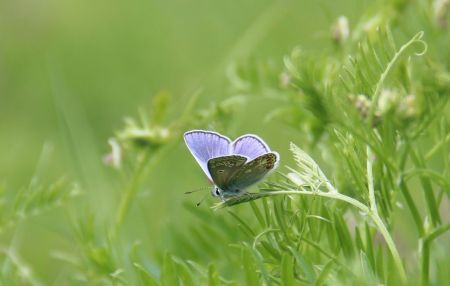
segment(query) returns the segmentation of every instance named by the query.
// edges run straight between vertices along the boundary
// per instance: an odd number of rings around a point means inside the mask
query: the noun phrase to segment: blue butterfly
[[[210,182],[214,184],[211,194],[216,197],[220,197],[223,200],[229,197],[236,196],[243,194],[248,187],[260,181],[278,166],[279,156],[277,152],[270,151],[269,147],[262,139],[255,135],[248,134],[240,137],[233,141],[217,132],[198,130],[193,130],[185,133],[184,138],[186,145],[207,176]]]

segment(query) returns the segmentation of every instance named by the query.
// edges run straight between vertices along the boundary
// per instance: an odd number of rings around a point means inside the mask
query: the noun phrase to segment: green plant
[[[23,251],[18,242],[37,216],[45,217],[39,222],[47,226],[57,242],[49,255],[63,267],[53,284],[94,285],[418,285],[446,285],[450,281],[447,270],[449,245],[450,151],[449,117],[450,77],[449,33],[445,28],[449,6],[447,1],[424,1],[384,0],[365,5],[357,20],[341,16],[331,24],[331,33],[320,50],[297,47],[281,60],[237,59],[226,67],[227,89],[216,82],[218,95],[199,89],[183,98],[164,91],[153,96],[150,108],[140,108],[137,118],[126,118],[124,126],[108,140],[112,151],[103,159],[110,169],[93,166],[78,154],[89,145],[78,145],[77,139],[86,135],[83,122],[67,98],[54,96],[64,141],[74,162],[74,172],[55,183],[43,183],[45,166],[40,166],[27,186],[17,191],[5,184],[0,186],[0,285],[39,285],[46,284],[33,251]],[[182,132],[196,128],[213,129],[232,137],[257,127],[265,133],[282,157],[280,168],[265,182],[241,196],[213,203],[209,199],[199,207],[195,206],[196,198],[172,196],[189,190],[201,173],[195,164],[183,165]],[[285,11],[278,3],[265,12],[239,42],[238,48],[250,49],[250,41]]]

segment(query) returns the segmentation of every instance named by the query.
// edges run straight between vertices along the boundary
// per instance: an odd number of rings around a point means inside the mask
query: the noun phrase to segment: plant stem
[[[379,215],[376,200],[374,188],[374,184],[372,168],[373,167],[372,154],[371,150],[368,145],[366,149],[367,153],[367,175],[369,196],[370,210],[369,214],[379,230],[383,236],[390,250],[397,268],[398,268],[400,277],[403,283],[407,282],[406,281],[406,275],[403,265],[402,261],[395,244],[391,236],[382,220]]]
[[[134,173],[131,179],[128,187],[122,196],[120,201],[118,210],[116,218],[115,231],[118,232],[129,210],[133,200],[136,194],[139,189],[142,177],[156,167],[157,165],[167,152],[173,148],[176,145],[177,141],[176,139],[175,142],[169,143],[160,148],[158,151],[154,152],[150,149],[146,149],[138,164]]]
[[[416,205],[410,193],[405,181],[403,177],[400,180],[399,187],[407,205],[412,215],[414,221],[416,225],[420,237],[422,237],[425,233],[425,232],[420,214]]]
[[[420,181],[424,193],[425,201],[427,205],[428,212],[430,216],[431,220],[433,226],[438,226],[441,222],[439,211],[439,207],[437,203],[436,198],[433,191],[433,186],[429,178],[422,175],[420,177]],[[416,168],[421,169],[427,169],[424,158],[420,152],[416,150],[416,151],[411,152],[411,158]]]
[[[116,229],[119,229],[121,227],[130,207],[132,201],[139,187],[143,172],[150,158],[151,153],[150,149],[146,149],[143,155],[140,159],[136,169],[126,190],[123,194],[120,201],[118,210],[116,218]]]
[[[422,177],[427,177],[438,184],[441,185],[445,192],[447,192],[450,196],[450,182],[442,175],[438,172],[429,169],[423,168],[414,168],[413,170],[405,172],[404,175],[404,180],[407,181],[411,178],[412,178],[416,175],[418,175]]]
[[[428,160],[438,151],[441,147],[450,142],[450,134],[447,134],[447,135],[444,140],[443,140],[439,142],[425,155],[425,159]]]
[[[378,215],[378,210],[377,208],[375,194],[374,189],[373,174],[372,170],[373,162],[371,158],[372,154],[371,150],[369,146],[367,146],[366,150],[367,158],[366,162],[368,163],[366,164],[367,172],[368,188],[369,194],[369,198],[370,208],[373,213]]]
[[[392,238],[389,232],[381,219],[378,214],[370,213],[372,214],[369,214],[376,225],[377,225],[378,229],[383,236],[385,241],[389,248],[395,264],[399,273],[400,279],[402,283],[402,284],[406,284],[407,279],[406,277],[406,273],[402,263],[400,255]]]
[[[437,228],[432,232],[427,235],[427,236],[420,240],[420,244],[419,244],[421,255],[421,285],[429,285],[429,279],[430,249],[430,245],[432,241],[449,230],[450,230],[450,223],[445,224]]]
[[[355,199],[342,194],[338,192],[329,192],[317,191],[313,192],[313,191],[291,190],[282,190],[280,191],[268,191],[263,193],[268,195],[266,196],[277,195],[302,195],[317,196],[330,198],[339,200],[344,201],[354,206],[359,209],[363,212],[365,213],[369,213],[369,209],[366,205]]]

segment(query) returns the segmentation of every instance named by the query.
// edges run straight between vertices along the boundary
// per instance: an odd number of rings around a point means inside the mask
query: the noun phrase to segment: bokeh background
[[[76,209],[92,210],[97,222],[96,227],[102,228],[114,216],[122,186],[120,174],[103,163],[103,156],[110,151],[107,140],[123,127],[123,119],[128,116],[137,117],[139,108],[147,108],[155,94],[166,92],[172,95],[171,113],[175,116],[195,92],[201,91],[200,105],[207,106],[211,102],[228,97],[230,93],[228,72],[233,63],[241,61],[261,61],[281,67],[283,56],[297,46],[313,51],[332,48],[330,28],[339,16],[345,15],[351,25],[361,17],[360,10],[371,1],[273,1],[265,0],[227,1],[183,0],[167,1],[135,0],[126,1],[46,0],[0,1],[0,185],[3,190],[22,190],[37,180],[43,184],[50,183],[63,177],[80,185],[81,194],[67,205],[46,210],[24,221],[13,231],[4,230],[0,235],[0,246],[14,245],[26,265],[32,265],[34,275],[45,284],[58,285],[68,275],[66,266],[54,257],[59,249],[72,249],[74,239],[70,224]],[[178,145],[145,180],[144,185],[126,218],[124,239],[139,240],[143,250],[150,258],[172,247],[169,240],[175,231],[182,232],[195,220],[187,210],[200,199],[201,195],[184,196],[184,192],[208,185],[203,174],[181,141]],[[300,145],[304,139],[298,134],[290,136],[290,130],[275,122],[261,123],[262,111],[268,109],[255,100],[251,109],[237,110],[237,122],[230,137],[249,132],[258,134],[287,159],[289,142],[294,140]],[[203,128],[213,128],[213,123]]]
[[[1,74],[0,134],[1,138],[1,174],[12,184],[20,184],[33,173],[36,161],[45,142],[53,145],[56,155],[51,164],[58,171],[72,162],[64,161],[64,147],[60,143],[61,123],[57,113],[66,108],[71,109],[74,121],[82,126],[83,131],[90,138],[76,138],[82,143],[93,144],[91,152],[105,152],[106,140],[115,128],[120,127],[124,116],[135,114],[138,106],[148,104],[153,94],[165,89],[177,97],[188,96],[194,90],[200,88],[212,99],[226,95],[226,67],[235,60],[251,58],[272,60],[278,62],[297,45],[309,48],[319,48],[328,43],[330,26],[337,16],[345,14],[351,21],[358,17],[358,7],[365,1],[317,1],[313,3],[298,1],[230,1],[215,3],[208,1],[130,1],[126,3],[106,1],[19,1],[0,2]]]

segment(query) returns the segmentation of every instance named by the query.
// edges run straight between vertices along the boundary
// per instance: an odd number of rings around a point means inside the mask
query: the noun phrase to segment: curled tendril
[[[420,52],[413,53],[417,56],[422,56],[426,53],[428,49],[428,45],[422,38],[424,34],[424,32],[423,31],[419,31],[412,39],[411,44],[413,43],[417,43],[422,45],[423,46],[423,50]]]

